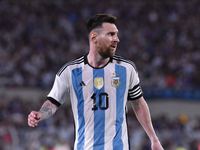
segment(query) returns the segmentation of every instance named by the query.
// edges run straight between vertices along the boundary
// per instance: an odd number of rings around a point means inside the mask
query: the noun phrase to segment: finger
[[[29,114],[35,118],[37,117],[37,112],[33,111]]]
[[[36,127],[37,125],[38,124],[34,125],[36,124],[27,124],[31,127]]]
[[[38,120],[36,119],[30,114],[28,117],[28,125],[32,127],[34,127],[38,125]]]
[[[30,127],[34,127],[38,126],[39,119],[40,119],[41,117],[40,113],[36,111],[32,111],[28,116],[28,124]]]
[[[28,120],[31,121],[36,122],[36,119],[31,115],[29,115]]]
[[[41,117],[40,113],[35,111],[32,111],[31,114],[35,119],[39,120]]]
[[[38,120],[34,118],[32,116],[28,118],[28,120],[30,123],[37,124],[38,122]]]
[[[34,127],[38,125],[38,123],[29,119],[28,120],[28,124],[30,127]]]
[[[41,118],[38,112],[32,112],[28,115],[28,119],[29,118],[32,120],[37,121]]]

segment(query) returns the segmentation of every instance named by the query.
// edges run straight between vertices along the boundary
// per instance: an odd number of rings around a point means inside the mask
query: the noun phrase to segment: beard
[[[113,57],[115,54],[116,49],[107,48],[106,50],[102,49],[98,49],[100,50],[98,52],[100,56],[104,58]]]

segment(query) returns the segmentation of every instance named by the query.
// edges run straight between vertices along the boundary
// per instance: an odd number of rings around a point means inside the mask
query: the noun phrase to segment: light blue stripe
[[[99,97],[100,93],[104,93],[104,85],[101,89],[97,89],[95,86],[95,78],[102,77],[104,82],[104,70],[103,68],[101,69],[93,69],[93,73],[94,87],[94,92],[96,95],[96,105],[98,109],[96,110],[94,110],[94,139],[93,150],[104,150],[104,144],[105,126],[105,110],[101,110],[99,106]],[[102,106],[105,106],[105,96],[103,96],[101,97],[102,101]]]
[[[77,68],[73,70],[72,71],[72,82],[74,90],[75,91],[78,102],[77,104],[78,116],[78,126],[79,124],[78,131],[78,138],[77,149],[80,150],[84,150],[85,139],[84,135],[85,131],[85,127],[84,110],[84,102],[83,95],[82,86],[80,86],[80,84],[82,81],[82,67],[78,68]]]
[[[126,68],[122,66],[116,65],[115,64],[116,76],[119,77],[120,77],[121,84],[120,86],[116,88],[116,135],[113,141],[113,150],[123,150],[123,143],[121,138],[122,136],[122,124],[124,120],[124,115],[123,117],[124,111],[124,96],[126,88]]]

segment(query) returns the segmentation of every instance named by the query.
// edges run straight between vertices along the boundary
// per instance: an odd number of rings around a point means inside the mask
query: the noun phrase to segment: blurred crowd
[[[199,26],[200,22],[200,0],[167,2],[167,1],[152,2],[138,1],[132,2],[127,0],[123,2],[113,1],[108,2],[100,1],[87,1],[79,0],[66,2],[61,0],[57,1],[39,1],[1,0],[0,3],[0,81],[0,87],[50,87],[59,68],[67,62],[78,57],[83,54],[89,52],[88,39],[86,31],[86,22],[89,17],[96,13],[109,13],[115,15],[118,19],[118,25],[120,42],[118,46],[117,54],[132,60],[136,64],[141,80],[142,86],[146,88],[154,88],[165,89],[165,88],[190,90],[200,88],[200,68],[200,30]]]
[[[89,51],[86,27],[86,22],[89,17],[96,13],[109,13],[115,15],[118,19],[118,25],[120,42],[118,45],[117,54],[122,56],[131,60],[136,64],[143,87],[148,89],[164,89],[169,88],[175,90],[189,90],[200,89],[200,16],[200,0],[167,2],[168,1],[152,2],[138,1],[132,2],[127,0],[123,2],[113,1],[107,2],[88,0],[90,1],[76,0],[67,2],[62,0],[50,1],[0,0],[0,88],[17,88],[26,87],[47,88],[51,87],[56,73],[62,65],[69,61],[74,59]],[[8,99],[2,95],[0,97],[0,150],[72,150],[74,138],[74,126],[70,106],[64,104],[55,115],[49,119],[40,123],[38,127],[33,129],[27,126],[27,116],[31,110],[38,110],[44,101],[35,102],[31,101],[25,101],[18,97]],[[163,115],[157,118],[153,118],[153,124],[165,150],[200,150],[200,118],[190,118],[183,116],[174,120],[170,120],[167,116]],[[130,142],[133,150],[150,150],[150,143],[145,133],[134,117],[128,117],[130,133]],[[130,109],[129,116],[134,116],[133,112]]]
[[[31,110],[38,110],[43,102],[44,100],[37,101],[37,103],[33,101],[26,101],[19,97],[9,99],[2,95],[1,94],[0,107],[0,150],[72,150],[73,146],[74,138],[74,124],[71,110],[71,106],[66,104],[62,105],[56,113],[52,117],[47,120],[40,122],[38,127],[32,128],[28,127],[27,120],[28,115]],[[172,119],[168,118],[166,115],[162,114],[157,117],[152,119],[153,124],[156,132],[165,150],[199,150],[200,146],[200,117],[189,118],[187,115],[182,115],[178,118]],[[132,150],[151,150],[150,141],[143,129],[137,120],[131,107],[128,113],[128,127],[129,131],[130,143]]]

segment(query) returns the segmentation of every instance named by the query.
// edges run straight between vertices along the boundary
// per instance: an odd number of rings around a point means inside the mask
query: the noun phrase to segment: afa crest
[[[116,88],[120,86],[121,84],[121,82],[120,77],[112,77],[111,81],[111,85]]]

